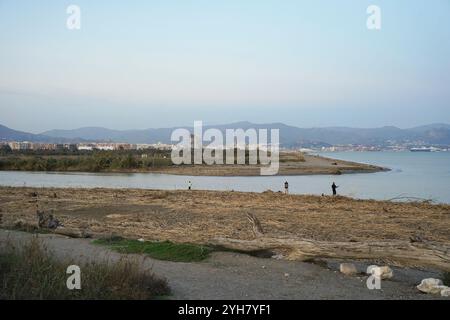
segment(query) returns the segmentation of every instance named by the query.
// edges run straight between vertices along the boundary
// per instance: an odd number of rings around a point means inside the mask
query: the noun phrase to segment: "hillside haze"
[[[402,129],[391,126],[364,129],[360,128],[338,127],[314,128],[299,128],[281,123],[261,124],[256,124],[248,122],[240,122],[231,124],[212,126],[204,126],[205,130],[213,127],[225,132],[226,129],[236,129],[241,128],[245,130],[250,128],[261,129],[280,129],[280,143],[284,146],[290,147],[301,146],[310,146],[346,144],[383,145],[388,144],[392,141],[402,142],[411,141],[422,141],[426,144],[435,144],[446,145],[450,144],[450,125],[446,124],[434,124],[408,129]],[[132,143],[170,143],[170,135],[175,128],[168,128],[137,130],[114,130],[102,128],[94,128],[90,127],[73,130],[53,130],[42,133],[43,135],[56,138],[77,139],[104,141],[110,141]],[[189,130],[193,132],[193,127],[184,127]]]
[[[321,128],[300,128],[281,123],[257,124],[246,122],[240,122],[231,124],[212,126],[204,126],[204,130],[211,128],[217,128],[223,132],[227,129],[236,129],[240,128],[246,130],[250,128],[261,129],[280,129],[280,143],[285,147],[316,147],[342,144],[377,145],[388,145],[394,143],[416,142],[421,144],[450,145],[450,124],[433,124],[407,129],[402,129],[391,126],[376,128],[325,127]],[[115,142],[145,144],[161,143],[171,143],[170,138],[171,134],[175,128],[167,128],[136,130],[116,130],[98,127],[87,127],[71,130],[51,130],[38,134],[34,134],[15,130],[0,125],[0,139],[10,141],[52,142],[57,143],[80,142]],[[183,127],[189,130],[193,132],[193,127]]]
[[[66,143],[73,142],[73,140],[69,138],[56,137],[48,136],[40,134],[34,134],[26,132],[20,131],[15,130],[2,125],[0,125],[0,141],[26,141],[33,142],[56,143]]]

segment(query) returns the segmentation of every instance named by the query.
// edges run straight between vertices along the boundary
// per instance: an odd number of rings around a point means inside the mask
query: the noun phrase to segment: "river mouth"
[[[104,173],[44,172],[0,171],[0,185],[19,187],[27,186],[32,187],[61,188],[97,188],[169,190],[187,190],[191,180],[193,190],[233,191],[262,193],[268,190],[275,192],[284,192],[284,182],[289,181],[289,194],[296,194],[331,195],[331,185],[334,181],[339,187],[337,194],[353,198],[383,200],[402,198],[406,201],[431,201],[435,203],[450,203],[450,172],[447,167],[450,162],[450,152],[434,153],[347,152],[341,153],[325,154],[328,156],[362,163],[375,164],[391,168],[391,171],[383,171],[372,173],[346,174],[338,175],[328,174],[322,175],[270,176],[248,176],[244,177],[228,176],[201,176],[177,175],[157,173]]]

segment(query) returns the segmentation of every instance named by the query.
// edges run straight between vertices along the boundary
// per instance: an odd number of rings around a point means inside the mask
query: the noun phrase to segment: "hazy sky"
[[[309,0],[171,0],[125,1],[75,0],[68,1],[46,0],[0,0],[0,123],[16,129],[35,132],[56,128],[75,128],[83,126],[102,126],[119,129],[161,127],[192,124],[195,119],[214,124],[245,120],[256,122],[281,122],[305,127],[339,125],[361,127],[392,125],[406,127],[434,122],[450,122],[450,0],[419,1],[415,0]],[[71,31],[66,28],[66,7],[76,3],[81,9],[81,30]],[[381,8],[382,30],[376,31],[366,29],[367,7],[373,3]]]

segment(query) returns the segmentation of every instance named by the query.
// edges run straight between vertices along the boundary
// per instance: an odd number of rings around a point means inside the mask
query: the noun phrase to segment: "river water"
[[[423,199],[431,199],[436,202],[450,203],[450,152],[430,153],[394,152],[343,152],[341,153],[320,153],[322,155],[338,159],[347,160],[378,165],[393,169],[388,172],[361,174],[300,176],[248,177],[195,177],[145,173],[124,174],[110,173],[61,173],[0,171],[0,185],[5,186],[60,187],[86,187],[164,189],[187,189],[188,181],[192,181],[193,189],[214,190],[228,190],[258,192],[269,190],[277,191],[282,190],[286,179],[290,185],[290,192],[297,194],[331,194],[330,186],[334,181],[339,187],[337,193],[356,198],[385,200],[398,197],[415,197]]]

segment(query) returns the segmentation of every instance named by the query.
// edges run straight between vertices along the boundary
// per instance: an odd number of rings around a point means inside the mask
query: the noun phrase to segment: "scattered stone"
[[[285,258],[284,257],[282,254],[275,254],[277,255],[273,255],[272,258],[277,260],[281,260]]]
[[[443,286],[446,288],[441,289],[441,292],[440,293],[442,297],[450,297],[450,287]]]
[[[443,288],[443,284],[442,280],[438,279],[430,278],[426,278],[428,279],[423,279],[419,285],[417,287],[418,290],[424,293],[439,294],[440,294]]]
[[[382,266],[372,265],[368,267],[366,273],[369,275],[379,275],[381,280],[384,280],[393,278],[393,270],[388,266]]]
[[[340,272],[347,275],[353,275],[358,273],[356,268],[354,264],[350,263],[341,263],[340,266]]]

